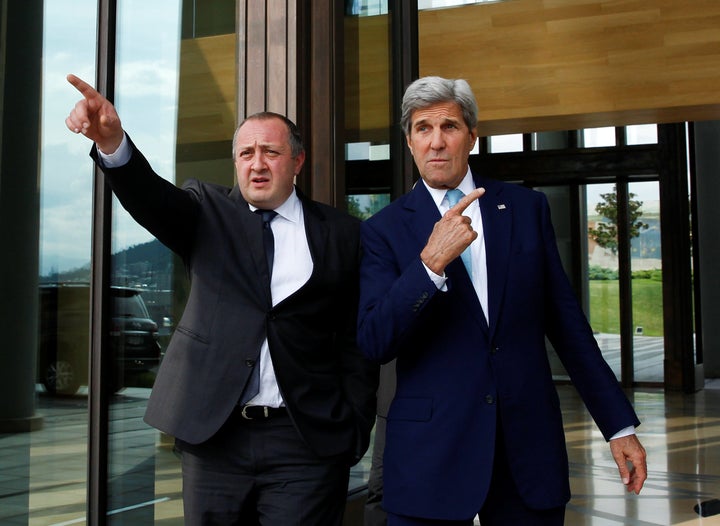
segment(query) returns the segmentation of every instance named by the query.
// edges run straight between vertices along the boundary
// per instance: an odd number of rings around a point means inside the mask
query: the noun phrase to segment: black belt
[[[236,410],[240,415],[243,418],[247,420],[258,420],[267,419],[287,414],[287,409],[283,407],[276,408],[272,407],[255,405],[247,405],[243,406],[238,406]]]

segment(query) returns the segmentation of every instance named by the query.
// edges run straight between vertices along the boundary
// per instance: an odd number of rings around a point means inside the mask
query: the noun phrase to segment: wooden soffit
[[[419,12],[419,40],[420,74],[468,79],[476,95],[480,109],[480,135],[484,135],[616,125],[720,119],[720,2],[713,0],[512,0],[504,2]]]

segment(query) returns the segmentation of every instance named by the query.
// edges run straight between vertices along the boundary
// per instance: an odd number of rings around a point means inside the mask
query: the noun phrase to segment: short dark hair
[[[262,120],[279,119],[285,124],[288,130],[288,141],[291,147],[291,154],[294,158],[300,155],[304,150],[302,138],[297,125],[285,116],[278,113],[267,111],[262,111],[251,115],[245,118],[236,129],[233,136],[232,147],[232,159],[236,160],[236,142],[239,131],[246,122],[254,120]]]

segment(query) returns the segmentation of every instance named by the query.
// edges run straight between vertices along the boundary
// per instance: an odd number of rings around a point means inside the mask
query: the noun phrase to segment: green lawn
[[[642,326],[644,336],[663,336],[662,291],[662,282],[649,279],[632,279],[633,312],[634,326]],[[590,298],[590,321],[594,331],[616,334],[620,333],[619,318],[618,280],[590,280],[589,284]]]

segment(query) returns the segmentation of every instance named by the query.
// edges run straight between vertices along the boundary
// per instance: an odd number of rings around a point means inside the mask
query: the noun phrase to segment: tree
[[[616,186],[611,193],[601,194],[602,201],[596,204],[595,211],[606,221],[598,221],[595,228],[589,228],[588,231],[591,238],[601,247],[611,250],[613,254],[617,254],[618,245],[617,224],[617,215],[618,215]],[[629,234],[631,239],[640,236],[640,231],[648,228],[649,225],[639,220],[642,215],[642,202],[633,198],[637,195],[629,192],[628,197]]]

